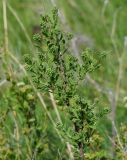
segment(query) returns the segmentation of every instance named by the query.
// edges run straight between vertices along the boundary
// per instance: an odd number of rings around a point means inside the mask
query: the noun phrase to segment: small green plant
[[[57,149],[59,146],[59,150],[61,154],[63,154],[64,159],[66,156],[66,152],[62,153],[61,144],[58,137],[54,134],[52,127],[49,123],[48,119],[47,119],[45,114],[41,108],[39,107],[40,105],[33,91],[33,89],[25,77],[21,81],[21,77],[20,76],[20,80],[15,80],[11,77],[7,77],[9,80],[9,85],[8,89],[6,89],[5,93],[1,95],[0,104],[0,143],[0,159],[3,160],[3,159],[8,160],[14,160],[18,159],[21,160],[36,159],[34,160],[46,159],[44,160],[59,158]],[[49,138],[53,136],[53,141]]]
[[[94,56],[93,52],[87,49],[81,54],[82,61],[82,65],[78,63],[78,59],[71,54],[69,48],[69,43],[72,37],[72,35],[64,32],[60,29],[58,21],[59,21],[58,16],[58,10],[54,8],[52,16],[45,15],[41,17],[41,30],[39,34],[34,35],[35,44],[37,48],[37,52],[35,58],[30,55],[26,55],[25,58],[26,66],[31,76],[33,81],[37,88],[39,90],[46,94],[49,92],[52,92],[56,101],[58,106],[64,110],[66,115],[70,122],[70,126],[66,126],[66,124],[62,124],[58,123],[58,128],[59,128],[64,139],[72,145],[73,151],[76,159],[85,159],[85,154],[88,149],[90,144],[90,140],[96,128],[96,124],[98,120],[98,115],[96,112],[96,108],[87,98],[80,94],[79,90],[84,79],[86,74],[93,71],[99,67],[99,62]],[[101,115],[105,114],[105,110]],[[101,53],[99,57],[102,57]]]

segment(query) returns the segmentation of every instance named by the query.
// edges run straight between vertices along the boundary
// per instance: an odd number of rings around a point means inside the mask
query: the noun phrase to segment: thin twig
[[[113,16],[113,21],[111,31],[110,37],[111,35],[111,41],[115,51],[117,58],[119,58],[119,51],[115,41],[115,36],[114,38],[116,30],[117,18],[118,14],[121,9],[121,7],[119,7],[116,11]]]
[[[4,29],[4,53],[7,54],[8,52],[8,33],[7,20],[7,14],[6,7],[7,9],[6,4],[6,0],[3,0],[3,15]]]
[[[24,33],[26,37],[30,44],[32,44],[32,42],[30,36],[29,36],[27,31],[24,25],[20,19],[18,15],[14,9],[13,9],[9,3],[8,2],[7,6],[10,11],[17,21]]]
[[[62,124],[62,122],[59,111],[58,112],[57,106],[55,101],[54,96],[52,92],[49,92],[49,93],[51,100],[53,106],[56,114],[57,116],[58,121]]]
[[[119,66],[118,67],[117,82],[116,80],[115,92],[114,96],[112,100],[112,114],[111,112],[112,116],[111,114],[112,126],[112,140],[114,141],[115,136],[116,132],[115,128],[114,128],[113,124],[115,121],[116,114],[117,104],[119,96],[120,90],[121,81],[122,77],[123,69],[124,53],[125,52],[124,50],[121,56],[120,56],[115,40],[114,35],[115,37],[116,27],[117,17],[119,12],[121,8],[117,8],[119,9],[114,13],[113,22],[111,33],[111,40],[115,50],[117,57]],[[112,153],[114,157],[114,148],[115,148],[114,144],[111,145],[113,145],[113,149]]]
[[[116,136],[118,140],[118,142],[123,152],[124,152],[124,148],[120,139],[120,137],[117,129],[114,121],[113,120],[112,125],[114,128],[116,135]]]
[[[52,103],[53,106],[57,116],[58,121],[62,124],[62,122],[59,111],[58,111],[56,103],[52,92],[51,90],[49,93]],[[69,142],[66,142],[67,148],[68,149],[68,153],[70,157],[71,160],[74,160],[74,156],[72,151],[72,147]]]
[[[107,6],[109,2],[109,0],[104,0],[104,3],[102,9],[101,16],[103,17]]]

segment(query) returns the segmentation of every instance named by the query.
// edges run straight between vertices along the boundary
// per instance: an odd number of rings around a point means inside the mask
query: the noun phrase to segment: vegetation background
[[[80,59],[80,51],[86,48],[90,48],[107,53],[105,60],[103,61],[100,69],[90,75],[86,76],[84,84],[86,88],[84,91],[81,87],[81,92],[87,96],[93,103],[97,103],[98,109],[101,112],[104,107],[110,108],[110,113],[102,118],[101,118],[97,128],[99,136],[95,137],[101,147],[109,156],[113,155],[114,159],[127,159],[127,91],[126,93],[127,87],[126,83],[127,79],[127,26],[127,0],[71,0],[2,0],[0,2],[0,84],[0,159],[39,159],[49,160],[60,159],[68,159],[68,155],[65,148],[65,144],[61,142],[56,130],[56,125],[59,117],[61,117],[63,121],[66,121],[65,116],[60,109],[56,109],[51,95],[48,97],[38,92],[31,82],[24,67],[23,59],[25,54],[30,53],[34,55],[36,50],[33,44],[33,35],[39,31],[40,15],[47,13],[51,14],[51,10],[55,6],[59,7],[61,26],[62,30],[73,33],[73,38],[71,42],[71,49],[76,56]],[[40,149],[38,157],[36,154],[36,147],[33,146],[33,139],[35,139],[36,146]],[[29,107],[31,104],[31,100],[34,110],[29,112]],[[34,132],[35,128],[37,128],[38,132]],[[26,124],[31,126],[33,127],[26,127]],[[32,114],[36,114],[34,119]],[[97,149],[93,147],[93,152]],[[94,160],[98,158],[90,158]]]

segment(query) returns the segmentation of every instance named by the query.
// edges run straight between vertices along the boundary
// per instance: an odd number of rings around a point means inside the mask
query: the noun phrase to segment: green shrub
[[[87,98],[80,94],[79,89],[84,79],[86,74],[93,71],[99,67],[99,60],[94,58],[94,53],[87,48],[82,54],[82,64],[79,64],[78,59],[71,54],[69,50],[69,42],[72,37],[69,33],[66,33],[59,29],[58,16],[58,10],[54,8],[52,17],[45,15],[41,17],[41,29],[40,33],[39,33],[34,36],[35,44],[38,49],[35,58],[30,55],[26,55],[25,58],[26,66],[34,83],[39,90],[46,94],[49,92],[53,93],[58,106],[64,109],[68,119],[70,120],[70,126],[66,126],[66,124],[62,124],[58,123],[58,128],[60,129],[62,137],[73,146],[73,152],[75,153],[75,157],[79,158],[84,159],[84,155],[88,149],[90,144],[90,139],[94,133],[96,129],[96,124],[99,118],[105,114],[105,110],[99,117],[96,111],[96,108]],[[99,57],[102,58],[103,54],[100,54]]]

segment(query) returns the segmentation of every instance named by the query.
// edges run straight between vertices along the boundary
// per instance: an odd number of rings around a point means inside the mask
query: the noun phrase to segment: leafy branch
[[[26,67],[30,74],[32,79],[38,90],[39,90],[46,94],[50,92],[53,94],[58,106],[64,108],[65,111],[71,124],[69,128],[64,128],[64,125],[58,125],[61,131],[61,135],[66,139],[66,141],[71,143],[74,147],[76,157],[81,157],[79,158],[84,159],[85,152],[90,143],[90,139],[94,133],[96,124],[98,119],[95,107],[85,98],[80,94],[79,90],[86,74],[93,71],[100,66],[98,60],[94,58],[93,52],[87,49],[82,53],[82,59],[83,63],[80,65],[77,58],[72,55],[69,50],[69,42],[72,37],[72,35],[63,31],[59,29],[59,25],[58,12],[56,8],[53,11],[52,16],[45,15],[41,17],[41,30],[39,34],[34,35],[35,45],[38,49],[35,57],[28,55],[25,56],[25,61],[27,65]],[[104,55],[100,54],[100,58]]]

